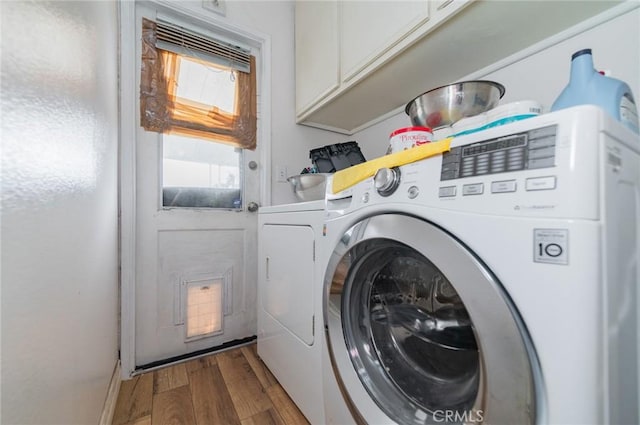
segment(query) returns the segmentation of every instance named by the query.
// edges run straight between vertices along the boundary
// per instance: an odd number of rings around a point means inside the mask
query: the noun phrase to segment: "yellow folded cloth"
[[[335,194],[369,177],[374,176],[377,171],[382,168],[391,168],[407,164],[449,151],[452,137],[426,144],[399,152],[393,154],[387,155],[335,172],[333,176],[332,191]]]

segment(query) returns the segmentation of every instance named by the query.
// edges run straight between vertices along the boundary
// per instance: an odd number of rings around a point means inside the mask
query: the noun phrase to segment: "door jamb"
[[[120,77],[119,98],[119,214],[120,236],[120,345],[121,375],[122,379],[129,379],[136,374],[135,355],[135,327],[136,241],[136,135],[139,119],[137,108],[138,90],[136,86],[137,75],[136,58],[136,23],[135,19],[136,1],[118,1],[120,59],[119,70]],[[258,49],[260,53],[259,67],[257,77],[260,103],[258,107],[258,141],[261,145],[260,158],[261,166],[260,203],[269,205],[271,201],[271,113],[271,36],[229,22],[215,13],[196,9],[165,0],[152,1],[154,6],[172,13],[182,15],[202,25],[233,33],[249,45]]]

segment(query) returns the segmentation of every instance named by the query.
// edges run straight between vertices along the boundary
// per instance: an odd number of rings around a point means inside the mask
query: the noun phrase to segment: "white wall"
[[[298,174],[305,167],[310,166],[309,150],[330,144],[352,140],[347,136],[295,124],[294,7],[293,1],[227,1],[227,18],[233,22],[253,28],[271,36],[272,48],[272,76],[271,91],[272,101],[271,108],[272,120],[271,124],[272,132],[272,201],[273,205],[296,202],[289,183],[277,183],[274,175],[277,164],[287,166],[288,175]]]
[[[118,294],[117,219],[117,7],[115,2],[1,2],[2,98],[2,163],[1,290],[2,363],[1,420],[2,424],[98,424],[113,369],[117,360],[117,298]]]
[[[344,135],[295,124],[294,9],[293,1],[226,1],[226,20],[270,35],[272,40],[272,105],[272,204],[281,204],[295,201],[288,183],[277,183],[274,175],[277,164],[287,166],[289,175],[297,174],[303,168],[310,165],[309,149],[356,139],[366,159],[371,159],[382,155],[386,152],[389,132],[410,124],[407,115],[401,113],[351,136]],[[636,96],[640,96],[639,36],[640,18],[636,10],[546,50],[496,72],[483,75],[474,75],[474,78],[494,79],[504,84],[508,90],[502,102],[526,99],[535,99],[541,102],[548,108],[568,79],[570,54],[583,47],[592,47],[596,67],[612,70],[614,76],[628,82]],[[190,4],[192,9],[203,10],[199,1],[181,2],[181,4]]]
[[[272,75],[271,88],[271,97],[272,161],[273,168],[272,177],[272,205],[295,202],[289,183],[277,183],[274,175],[277,164],[287,166],[288,175],[298,174],[305,167],[310,166],[309,151],[314,148],[321,147],[325,145],[344,142],[352,139],[348,136],[295,124],[294,5],[293,1],[235,1],[226,1],[226,14],[225,19],[232,23],[270,35],[271,39],[271,71]],[[190,8],[202,11],[201,2],[181,2],[182,5],[189,4]]]
[[[487,79],[499,82],[507,88],[501,103],[530,99],[539,101],[547,113],[555,99],[568,82],[571,54],[583,48],[592,48],[595,69],[602,70],[610,70],[613,77],[623,80],[631,87],[637,104],[640,104],[640,9],[635,9],[539,52],[496,71],[484,73],[481,69],[469,77],[476,79]],[[388,147],[388,136],[392,130],[410,125],[409,117],[403,112],[353,135],[358,140],[364,154],[369,159],[383,155]]]

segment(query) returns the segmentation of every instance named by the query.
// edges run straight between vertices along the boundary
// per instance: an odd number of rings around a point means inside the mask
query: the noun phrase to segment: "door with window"
[[[158,38],[155,42],[161,51],[162,71],[171,97],[148,99],[142,94],[138,104],[142,117],[135,144],[136,168],[135,366],[141,369],[202,351],[256,335],[256,284],[257,209],[262,168],[259,163],[259,148],[249,149],[230,143],[224,128],[212,138],[202,138],[203,128],[213,121],[221,127],[232,122],[233,114],[246,105],[238,105],[238,86],[243,80],[239,70],[205,49],[183,42],[188,36],[216,40],[212,28],[197,28],[180,22],[179,17],[160,17],[156,10],[136,6],[138,70],[138,85],[143,93],[150,77],[144,73],[146,48],[142,26],[143,18],[163,24],[157,26],[158,33],[168,27],[170,33],[167,42]],[[161,112],[145,109],[148,103],[166,101],[167,114],[174,118],[179,128],[163,132],[145,130],[145,115],[162,120]],[[203,116],[197,116],[202,104],[209,108]],[[148,85],[150,93],[157,88],[154,82]]]

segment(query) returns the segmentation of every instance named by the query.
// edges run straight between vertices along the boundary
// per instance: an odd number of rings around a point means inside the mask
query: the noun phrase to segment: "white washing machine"
[[[321,347],[323,343],[322,304],[322,280],[325,264],[320,262],[320,250],[317,243],[322,231],[325,202],[321,200],[301,203],[259,208],[258,268],[258,354],[302,412],[312,424],[324,424],[321,360]]]
[[[544,115],[454,139],[451,152],[392,170],[384,170],[327,201],[324,311],[327,345],[324,355],[324,388],[326,423],[410,424],[441,423],[538,424],[639,423],[639,293],[640,139],[594,106],[582,106]]]

